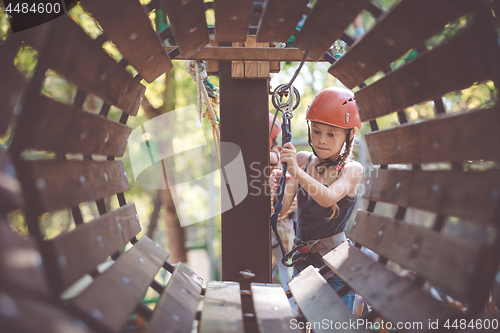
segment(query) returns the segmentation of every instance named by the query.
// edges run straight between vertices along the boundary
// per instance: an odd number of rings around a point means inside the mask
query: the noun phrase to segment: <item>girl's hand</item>
[[[299,168],[297,162],[296,154],[296,150],[292,143],[288,142],[283,147],[279,146],[277,147],[278,149],[281,153],[280,160],[282,164],[286,162],[287,164],[287,168],[288,174],[289,172],[291,176],[296,177]]]
[[[282,174],[282,170],[276,169],[277,170],[273,170],[271,174],[271,182],[270,182],[273,189],[276,193],[279,183]],[[291,175],[287,172],[285,182],[286,182],[291,179]]]

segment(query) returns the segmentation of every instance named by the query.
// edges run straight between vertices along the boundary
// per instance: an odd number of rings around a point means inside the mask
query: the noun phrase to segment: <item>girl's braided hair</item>
[[[346,141],[340,155],[336,162],[337,162],[337,174],[333,182],[337,181],[343,169],[344,165],[348,162],[352,160],[353,153],[354,137],[350,138],[351,131],[349,130],[346,136]],[[340,210],[337,203],[331,206],[332,210],[332,214],[326,219],[329,221],[338,216]]]

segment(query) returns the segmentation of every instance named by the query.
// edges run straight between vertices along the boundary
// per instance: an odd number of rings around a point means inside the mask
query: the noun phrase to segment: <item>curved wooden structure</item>
[[[146,332],[190,332],[194,326],[202,332],[270,332],[293,331],[310,321],[315,332],[338,331],[367,331],[367,321],[380,318],[403,331],[443,331],[447,322],[453,330],[469,327],[452,326],[455,320],[498,320],[498,313],[482,314],[493,289],[500,287],[500,175],[497,170],[469,170],[468,161],[500,161],[499,105],[447,115],[441,96],[490,79],[498,90],[500,83],[500,52],[495,24],[499,23],[483,0],[402,0],[385,14],[367,0],[316,0],[314,8],[307,8],[307,1],[268,0],[264,2],[245,1],[155,0],[143,7],[138,0],[80,0],[81,5],[98,21],[104,34],[93,40],[77,23],[65,16],[39,27],[9,35],[0,47],[0,136],[12,131],[8,153],[0,150],[0,329],[9,332],[120,332],[133,312],[148,321]],[[253,61],[299,61],[307,49],[310,61],[330,61],[330,73],[355,92],[362,121],[369,122],[373,132],[365,136],[373,164],[381,166],[371,173],[364,196],[370,204],[358,213],[350,237],[356,245],[344,244],[324,256],[325,267],[319,271],[310,266],[290,282],[291,295],[302,311],[299,318],[291,310],[284,289],[270,283],[269,198],[264,191],[223,214],[223,280],[232,282],[209,282],[204,291],[199,277],[182,264],[170,265],[167,253],[147,237],[136,239],[140,227],[134,203],[127,203],[125,192],[130,189],[121,158],[131,129],[126,124],[128,117],[136,115],[145,89],[141,79],[150,82],[171,69],[175,59],[218,60],[221,90],[221,140],[239,144],[246,161],[268,165],[268,81],[265,77],[233,79],[231,60],[254,66]],[[41,94],[47,70],[55,71],[78,89],[72,105],[61,103]],[[76,225],[70,232],[48,239],[39,220],[44,214],[70,208]],[[458,239],[443,232],[450,217],[488,228],[491,236],[484,242]],[[29,81],[15,67],[14,60],[20,47],[26,44],[38,51],[38,64]],[[378,22],[356,42],[344,32],[360,11],[369,10]],[[429,100],[435,103],[435,119],[410,124],[403,109]],[[351,289],[363,296],[372,311],[363,315],[350,313],[340,297]],[[6,213],[20,208],[24,212],[30,237],[23,239],[10,229]],[[233,47],[233,43],[244,43],[251,34],[257,43],[285,42],[294,34],[296,49]],[[425,42],[461,17],[465,25],[430,50]],[[162,32],[153,30],[147,12],[161,8],[166,12],[171,26]],[[466,312],[460,312],[426,293],[424,285],[465,304]],[[407,214],[410,208],[434,213],[432,226],[424,227]],[[88,93],[105,101],[98,115],[81,109]],[[101,217],[84,223],[80,204],[95,201]],[[352,48],[338,60],[328,52],[333,42],[342,37]],[[150,286],[162,296],[153,311],[140,301]],[[379,130],[376,119],[397,112],[400,123],[390,129]],[[334,272],[348,285],[337,293],[328,287],[324,277]],[[124,57],[118,64],[101,47],[109,39]],[[418,50],[418,56],[394,71],[390,65],[411,50]],[[376,211],[381,202],[398,207],[394,216],[385,216]],[[153,279],[161,268],[173,274],[166,287]],[[103,199],[116,195],[121,208],[108,212]],[[415,273],[411,282],[390,268],[396,264]],[[206,27],[205,9],[214,7],[216,27]],[[75,282],[85,285],[77,295],[67,299],[64,295]],[[119,123],[107,118],[111,105],[123,111]],[[44,159],[26,158],[26,151],[49,152]],[[162,40],[174,36],[178,47],[163,47]],[[247,280],[238,272],[249,269],[256,276]],[[439,163],[450,167],[432,171],[426,166]],[[307,17],[301,31],[294,29],[304,13]],[[370,85],[370,77],[382,71],[385,75]],[[367,255],[362,246],[376,252],[378,261]],[[207,47],[212,33],[219,46]],[[101,264],[111,257],[114,263],[105,270]],[[130,64],[139,74],[134,77],[125,68]],[[412,166],[404,171],[391,167],[403,164]],[[202,312],[198,312],[200,296],[204,301]],[[344,325],[362,320],[363,325]]]

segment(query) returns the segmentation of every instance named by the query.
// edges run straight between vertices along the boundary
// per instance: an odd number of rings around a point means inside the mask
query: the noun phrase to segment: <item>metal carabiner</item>
[[[300,242],[297,246],[292,249],[289,253],[285,254],[286,255],[282,257],[282,262],[285,266],[290,267],[292,267],[306,260],[308,256],[307,255],[294,261],[292,261],[289,265],[288,261],[291,257],[292,259],[293,254],[299,250],[304,247],[307,247],[307,243],[303,242]]]
[[[287,84],[280,84],[275,90],[272,97],[272,102],[274,107],[278,110],[282,112],[286,112],[290,113],[298,107],[300,103],[300,95],[297,89],[292,86],[289,89]],[[280,94],[288,93],[286,92],[289,90],[288,94],[289,98],[287,102],[281,102],[282,97]],[[290,115],[289,119],[292,117]]]

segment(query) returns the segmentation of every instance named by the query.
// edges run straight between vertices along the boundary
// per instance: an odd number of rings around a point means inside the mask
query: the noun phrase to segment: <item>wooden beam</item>
[[[221,100],[220,109],[221,143],[229,142],[238,145],[241,150],[247,172],[247,177],[242,179],[242,184],[252,184],[248,189],[248,194],[240,203],[236,203],[238,198],[238,193],[242,191],[241,185],[234,184],[235,177],[226,174],[228,181],[222,180],[222,186],[229,184],[234,200],[234,205],[228,196],[222,198],[222,206],[234,207],[222,213],[222,279],[226,281],[234,281],[240,283],[242,289],[249,290],[251,282],[267,283],[271,282],[270,221],[270,198],[266,189],[268,180],[265,172],[269,163],[268,116],[269,111],[268,86],[268,79],[231,79],[231,62],[222,61],[220,65],[220,81]],[[232,151],[221,146],[221,163],[224,171],[234,157]],[[252,278],[246,278],[238,272],[248,270],[256,275]],[[245,299],[243,305],[245,309]]]
[[[208,60],[231,61],[286,61],[297,62],[302,60],[303,55],[303,51],[297,48],[285,48],[245,47],[205,47],[196,53],[188,57],[185,57],[181,55],[176,56],[171,60],[184,60],[188,59],[193,60]],[[166,47],[166,51],[168,52],[172,51],[176,47]],[[314,61],[307,57],[306,61]],[[317,61],[325,61],[323,58]]]

